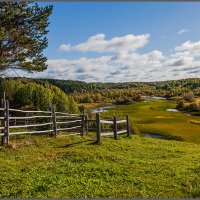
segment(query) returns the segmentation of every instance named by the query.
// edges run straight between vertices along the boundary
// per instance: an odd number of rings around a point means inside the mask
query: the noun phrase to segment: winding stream
[[[98,113],[105,112],[109,111],[107,109],[115,107],[114,105],[110,106],[103,106],[92,109],[90,109],[90,112],[93,114]]]

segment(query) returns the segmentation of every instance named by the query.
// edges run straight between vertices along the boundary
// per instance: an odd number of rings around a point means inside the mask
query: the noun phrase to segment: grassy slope
[[[127,105],[117,106],[111,110],[117,110],[124,114],[129,114],[136,124],[141,133],[147,133],[164,135],[173,136],[182,139],[186,141],[200,144],[200,125],[191,123],[190,120],[200,121],[200,116],[188,116],[187,114],[180,112],[169,112],[165,110],[169,108],[176,108],[176,103],[172,101],[164,100],[159,100],[151,99],[147,102],[137,102],[131,105]]]
[[[78,137],[64,138],[50,138],[43,136],[28,136],[23,139],[17,140],[12,140],[12,148],[5,148],[1,147],[0,152],[0,197],[22,197],[81,197],[83,198],[100,197],[160,197],[164,198],[171,197],[200,197],[200,164],[199,160],[200,154],[200,146],[195,144],[173,141],[169,141],[145,138],[135,136],[131,139],[121,137],[117,142],[110,138],[105,138],[100,146],[92,144],[93,138],[86,137],[82,138]]]

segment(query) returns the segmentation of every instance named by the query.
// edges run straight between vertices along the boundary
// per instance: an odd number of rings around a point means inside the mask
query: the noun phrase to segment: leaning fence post
[[[3,143],[4,145],[8,145],[9,143],[9,102],[10,101],[6,100],[4,106],[5,104],[4,108],[5,108],[4,114],[5,118],[4,125],[4,132]]]
[[[53,106],[52,108],[52,114],[53,128],[53,136],[56,137],[57,135],[57,131],[56,118],[55,108]]]
[[[100,144],[101,142],[101,129],[100,118],[100,114],[98,113],[96,113],[96,130],[97,142],[96,140],[97,144]]]
[[[127,134],[128,138],[130,135],[130,128],[129,115],[126,115],[126,122]]]
[[[117,118],[115,116],[113,121],[114,127],[114,139],[117,140]]]

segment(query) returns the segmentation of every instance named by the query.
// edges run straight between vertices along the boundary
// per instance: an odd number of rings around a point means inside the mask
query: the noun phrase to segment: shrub
[[[200,108],[198,104],[196,103],[192,103],[186,107],[187,110],[192,112],[196,112],[200,111]]]
[[[177,105],[176,108],[181,110],[182,109],[184,108],[184,101],[183,100],[179,100]]]
[[[194,93],[189,93],[185,94],[183,98],[185,99],[183,100],[190,102],[194,102],[195,98],[193,94]]]

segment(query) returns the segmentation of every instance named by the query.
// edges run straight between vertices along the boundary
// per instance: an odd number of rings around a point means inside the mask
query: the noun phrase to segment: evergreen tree
[[[47,59],[42,53],[43,49],[47,48],[48,42],[46,36],[48,32],[47,28],[49,23],[48,24],[48,19],[52,11],[52,6],[40,7],[37,3],[23,2],[0,2],[0,75],[5,70],[9,68],[16,69],[25,69],[31,71],[41,71],[47,68],[45,63]]]

